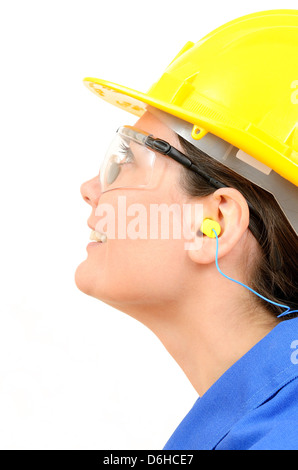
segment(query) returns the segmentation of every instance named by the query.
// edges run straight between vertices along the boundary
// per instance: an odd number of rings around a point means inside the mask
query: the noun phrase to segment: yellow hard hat
[[[298,232],[298,216],[297,212],[298,182],[298,10],[272,10],[251,14],[234,20],[216,29],[196,43],[188,42],[169,65],[159,80],[145,94],[98,78],[85,78],[84,82],[89,89],[105,100],[140,117],[150,106],[163,112],[164,116],[169,115],[175,118],[177,132],[182,134],[179,124],[180,119],[189,126],[189,140],[200,149],[200,144],[209,135],[226,142],[242,151],[234,158],[236,165],[227,161],[226,156],[217,159],[273,194],[287,216],[294,229]]]

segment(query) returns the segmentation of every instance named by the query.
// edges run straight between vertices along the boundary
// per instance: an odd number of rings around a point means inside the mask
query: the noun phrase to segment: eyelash
[[[125,157],[126,162],[124,163],[130,163],[134,161],[134,156],[130,148],[125,146],[125,145],[122,141],[119,148],[120,154],[124,155],[126,158]]]

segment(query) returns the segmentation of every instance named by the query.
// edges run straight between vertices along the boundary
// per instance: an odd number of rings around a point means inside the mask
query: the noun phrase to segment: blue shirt
[[[164,450],[298,450],[298,318],[283,321],[226,371],[194,405],[183,420],[165,445]]]

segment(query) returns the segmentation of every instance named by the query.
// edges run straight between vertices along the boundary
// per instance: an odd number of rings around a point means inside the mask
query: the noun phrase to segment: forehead
[[[148,111],[146,111],[142,117],[134,124],[135,127],[145,131],[151,134],[155,137],[166,141],[176,148],[180,149],[179,140],[175,132]]]

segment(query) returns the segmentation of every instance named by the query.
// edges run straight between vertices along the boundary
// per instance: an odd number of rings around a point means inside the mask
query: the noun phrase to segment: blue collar
[[[293,361],[293,342],[298,342],[298,318],[281,322],[268,334],[224,373],[201,398],[199,398],[173,434],[167,443],[164,449],[211,449],[215,447],[241,418],[252,410],[255,409],[271,397],[284,386],[298,376],[298,366],[297,361]]]

